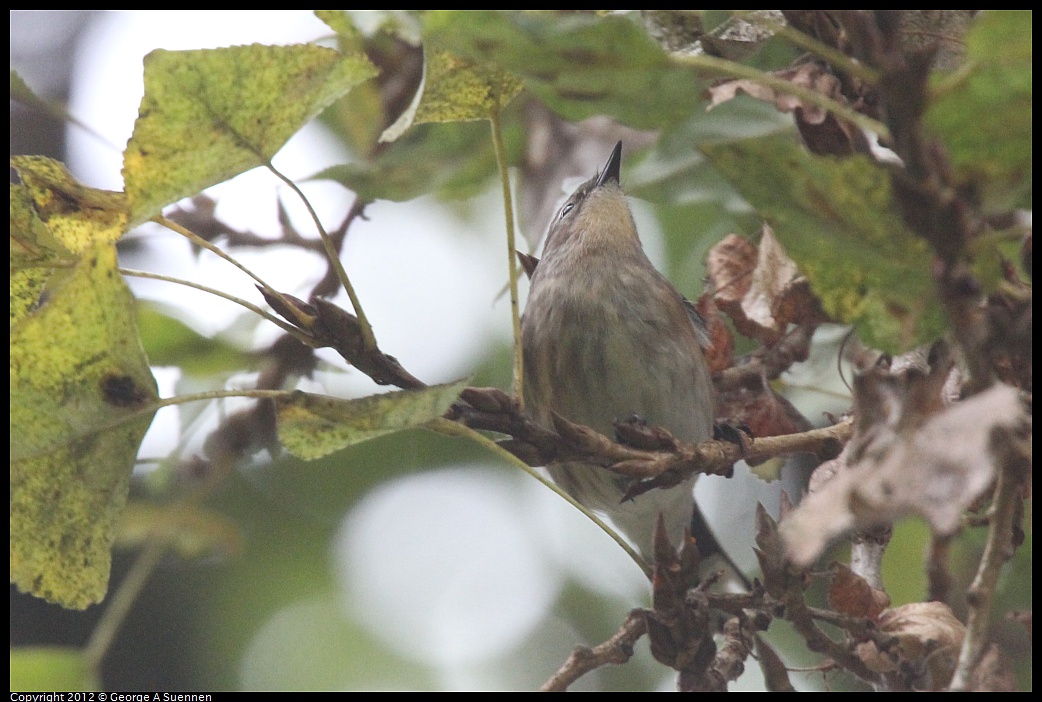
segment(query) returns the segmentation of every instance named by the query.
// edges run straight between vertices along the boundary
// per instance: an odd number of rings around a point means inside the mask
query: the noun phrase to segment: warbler
[[[552,430],[552,412],[612,437],[614,421],[636,416],[689,442],[699,442],[712,437],[714,417],[713,386],[703,351],[704,327],[696,311],[664,276],[657,271],[644,252],[626,196],[620,186],[621,140],[600,173],[578,187],[551,220],[542,257],[531,276],[530,291],[522,322],[525,408],[536,422]],[[581,504],[606,516],[634,544],[648,563],[652,560],[652,539],[660,513],[673,545],[678,545],[687,527],[705,528],[692,496],[695,478],[669,489],[657,489],[623,501],[628,479],[597,466],[575,463],[548,465],[552,479]],[[711,535],[702,532],[699,551],[719,549]]]

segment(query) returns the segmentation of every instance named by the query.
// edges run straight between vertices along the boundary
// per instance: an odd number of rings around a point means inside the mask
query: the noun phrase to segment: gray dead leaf
[[[992,444],[996,430],[1015,428],[1022,416],[1017,390],[1001,383],[973,397],[954,404],[924,419],[920,416],[908,422],[888,421],[896,408],[886,406],[893,396],[883,399],[872,422],[859,422],[861,428],[835,466],[822,466],[825,475],[832,471],[831,479],[813,481],[812,492],[795,511],[782,522],[780,529],[789,557],[800,566],[812,563],[831,540],[846,532],[893,521],[913,513],[925,518],[937,534],[951,534],[958,528],[964,510],[989,487],[995,476],[995,452]],[[924,399],[912,389],[905,398],[906,402]],[[903,408],[897,414],[914,415],[917,411]]]

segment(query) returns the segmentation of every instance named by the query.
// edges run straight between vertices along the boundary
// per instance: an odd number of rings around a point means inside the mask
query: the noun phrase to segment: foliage
[[[320,11],[339,47],[251,45],[200,51],[154,51],[144,59],[145,93],[123,163],[124,193],[80,185],[57,161],[13,156],[11,195],[11,581],[21,590],[71,609],[105,600],[114,543],[141,548],[137,577],[110,596],[105,619],[85,650],[12,650],[12,690],[46,685],[32,672],[55,661],[50,688],[94,685],[112,633],[163,554],[232,558],[243,549],[234,519],[202,505],[262,450],[311,460],[349,454],[355,467],[392,459],[359,452],[415,428],[456,438],[524,469],[571,457],[603,465],[632,480],[631,496],[672,485],[685,473],[729,474],[735,464],[811,452],[823,460],[804,505],[783,507],[780,524],[763,511],[747,532],[756,539],[760,578],[741,595],[721,594],[699,580],[689,545],[663,546],[652,564],[653,607],[633,612],[601,647],[562,663],[545,687],[563,690],[591,669],[627,659],[636,641],[647,636],[655,660],[678,671],[681,689],[727,689],[756,648],[769,689],[792,686],[784,664],[760,633],[784,618],[826,671],[842,670],[880,689],[1003,689],[1016,687],[990,627],[1001,568],[1022,541],[1022,504],[1029,492],[1031,357],[1030,233],[1019,230],[1009,209],[1031,203],[1031,29],[1021,12],[986,12],[945,27],[945,43],[965,47],[965,56],[916,45],[905,13],[800,11],[729,18],[714,28],[715,14],[472,11],[386,12],[375,26],[350,13]],[[516,165],[524,213],[554,199],[563,169],[620,137],[637,153],[631,190],[652,203],[676,267],[692,277],[683,259],[703,258],[711,286],[696,304],[707,320],[721,419],[752,432],[737,445],[717,441],[694,447],[645,427],[616,442],[563,420],[552,430],[532,424],[509,393],[459,382],[427,386],[383,348],[338,257],[351,228],[376,201],[470,197],[498,175],[504,192],[510,264],[504,275],[516,303],[518,286],[508,165]],[[286,245],[325,254],[330,267],[307,301],[277,290],[250,272],[272,313],[240,301],[285,332],[265,353],[254,388],[160,399],[148,358],[201,378],[251,362],[230,344],[203,338],[159,308],[139,315],[116,255],[129,230],[153,220],[214,253]],[[288,139],[319,114],[350,144],[354,159],[314,175],[350,188],[358,198],[342,226],[326,227],[309,207],[322,241],[303,236],[283,217],[283,239],[267,242],[224,223],[197,197],[195,212],[162,210],[253,168],[264,166],[299,192],[270,162]],[[810,354],[814,332],[826,321],[851,325],[861,341],[852,419],[817,431],[779,391],[779,377]],[[156,499],[126,505],[140,443],[159,407],[234,395],[256,401],[226,416],[196,456],[173,455]],[[892,525],[912,513],[930,519],[929,603],[889,601],[879,570]],[[343,400],[293,389],[298,378],[314,376],[321,348],[331,348],[356,370],[399,391]],[[990,507],[968,602],[953,588],[946,548],[984,504]],[[853,568],[831,566],[827,609],[807,604],[813,566],[839,537],[853,541]],[[12,99],[41,104],[12,70]],[[359,493],[391,472],[357,476],[351,489]],[[351,299],[352,312],[328,301],[342,287]],[[762,229],[758,246],[729,232]],[[543,231],[536,214],[523,227]],[[870,145],[863,128],[891,152]],[[711,623],[726,619],[718,640]]]

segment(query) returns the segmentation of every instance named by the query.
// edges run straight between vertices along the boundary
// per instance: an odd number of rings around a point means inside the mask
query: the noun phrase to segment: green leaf
[[[653,128],[674,124],[689,116],[701,99],[704,86],[691,70],[675,65],[663,49],[636,22],[621,16],[565,15],[547,12],[434,10],[425,17],[424,38],[429,45],[475,61],[490,64],[518,77],[552,109],[568,120],[578,120],[604,113],[634,127]]]
[[[101,689],[99,683],[87,671],[82,652],[78,649],[61,647],[12,647],[10,651],[10,690],[22,692],[84,691]]]
[[[774,136],[701,147],[703,151],[772,227],[821,300],[827,313],[842,323],[855,324],[863,339],[873,346],[896,353],[942,335],[947,326],[930,275],[932,258],[927,244],[907,230],[893,200],[887,173],[866,157],[855,157],[842,160],[813,156],[788,136]]]
[[[748,211],[748,207],[722,175],[708,164],[704,155],[690,147],[694,144],[732,141],[792,131],[792,118],[778,112],[773,106],[743,95],[719,106],[708,112],[698,111],[674,129],[662,135],[645,155],[634,164],[632,157],[625,171],[623,185],[628,195],[658,203],[680,204],[711,203]]]
[[[140,547],[155,535],[167,539],[171,549],[179,557],[186,560],[203,558],[240,556],[244,548],[244,537],[238,524],[226,516],[201,506],[184,504],[158,505],[132,501],[123,511],[117,524],[115,546],[128,549]]]
[[[467,384],[466,380],[448,384],[376,395],[352,400],[295,392],[290,399],[278,402],[278,428],[280,441],[294,455],[307,460],[316,459],[351,445],[404,429],[422,426],[442,415]]]
[[[75,266],[50,281],[45,302],[11,328],[10,371],[11,498],[10,515],[11,581],[22,590],[70,608],[83,608],[102,599],[107,589],[114,521],[125,502],[136,453],[153,415],[158,390],[138,340],[131,293],[118,273],[115,248],[102,242],[85,253]]]
[[[374,76],[375,69],[364,55],[345,55],[331,49],[310,45],[278,46],[251,45],[209,50],[187,51],[154,50],[145,59],[145,89],[133,135],[124,154],[123,173],[133,224],[148,220],[164,206],[269,161],[285,142],[312,118],[354,86]]]
[[[315,15],[337,32],[338,47],[345,53],[363,53],[372,59],[380,72],[388,74],[381,80],[369,81],[356,87],[322,115],[322,122],[338,133],[352,154],[371,157],[375,152],[384,150],[378,139],[390,122],[402,113],[401,100],[409,97],[397,91],[411,88],[413,92],[422,75],[422,51],[419,47],[419,23],[405,11],[383,10],[316,10]]]
[[[360,42],[362,35],[352,22],[346,11],[340,10],[314,10],[314,14],[337,34],[341,41],[360,49],[361,44]]]
[[[176,310],[153,302],[145,302],[138,305],[137,323],[147,356],[154,366],[178,366],[186,374],[200,375],[237,372],[255,360],[251,355],[218,338],[209,338],[200,334],[183,322],[175,318]]]
[[[364,201],[383,199],[394,201],[406,201],[432,192],[446,198],[472,197],[486,189],[489,177],[495,172],[496,164],[487,126],[470,123],[453,123],[419,127],[381,151],[371,162],[359,161],[332,167],[317,174],[312,178],[334,180],[353,191]]]
[[[934,87],[938,94],[926,114],[926,121],[945,142],[952,161],[963,177],[976,183],[984,191],[988,208],[1031,207],[1030,199],[1032,174],[1032,18],[1030,12],[990,10],[978,16],[966,37],[966,62],[964,69],[939,81]]]
[[[424,75],[413,101],[402,115],[380,137],[381,142],[394,142],[413,124],[465,121],[488,119],[491,114],[499,111],[522,90],[522,83],[511,74],[487,63],[475,62],[444,51],[426,49],[424,53]]]

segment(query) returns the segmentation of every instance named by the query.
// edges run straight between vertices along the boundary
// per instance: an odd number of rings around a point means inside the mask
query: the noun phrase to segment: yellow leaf
[[[11,463],[10,529],[11,581],[24,591],[71,608],[83,608],[102,599],[107,589],[114,519],[124,505],[137,449],[155,411],[156,386],[137,336],[131,294],[117,270],[115,247],[98,243],[48,291],[45,302],[11,328],[10,355],[11,396],[10,409]]]
[[[126,199],[122,193],[91,188],[78,182],[60,162],[41,156],[15,156],[10,159],[10,166],[16,170],[29,197],[36,217],[45,224],[50,233],[69,251],[81,253],[100,242],[115,243],[127,229]]]

